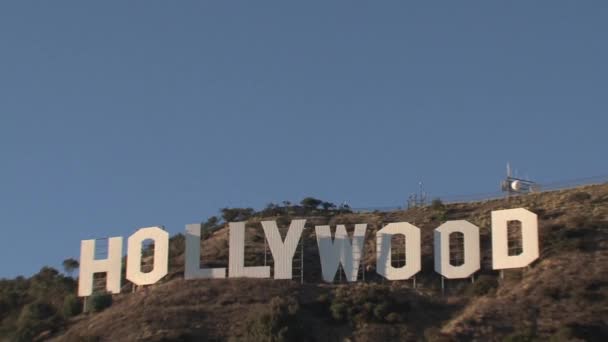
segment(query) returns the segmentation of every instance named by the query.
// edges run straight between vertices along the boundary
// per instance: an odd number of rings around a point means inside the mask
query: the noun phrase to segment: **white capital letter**
[[[367,224],[356,224],[352,242],[352,246],[344,225],[338,225],[336,230],[335,237],[332,242],[330,226],[315,226],[316,237],[320,253],[323,279],[327,282],[333,282],[340,263],[344,271],[349,282],[353,282],[357,280],[360,260],[363,258],[363,252],[364,242]]]
[[[244,250],[245,228],[245,222],[231,222],[229,225],[229,272],[229,278],[241,277],[260,278],[270,278],[270,266],[264,266],[244,267]]]
[[[454,279],[467,278],[480,269],[480,251],[479,228],[466,220],[457,220],[455,221],[448,221],[443,224],[434,231],[434,257],[435,271],[447,278]],[[450,235],[453,233],[462,233],[464,238],[463,242],[464,264],[457,266],[450,264]]]
[[[191,224],[186,225],[185,244],[186,244],[185,251],[185,271],[184,276],[185,280],[203,278],[220,279],[226,277],[226,268],[200,268],[201,250],[201,224]]]
[[[284,242],[283,242],[277,226],[276,221],[262,221],[262,224],[266,238],[274,260],[274,279],[292,279],[292,264],[294,255],[302,234],[306,220],[292,220]]]
[[[128,244],[127,267],[126,278],[137,285],[145,285],[154,284],[168,273],[168,255],[169,233],[158,227],[142,228],[128,238]],[[142,242],[147,239],[154,240],[153,270],[146,273],[141,272],[142,246]]]
[[[379,230],[376,235],[377,243],[377,263],[376,267],[377,273],[390,280],[399,280],[408,279],[420,271],[421,267],[421,244],[420,229],[413,225],[407,222],[398,222],[396,223],[391,223]],[[406,264],[398,268],[392,266],[391,245],[393,235],[401,235],[405,236]]]
[[[112,293],[116,294],[120,293],[121,283],[121,269],[122,247],[122,237],[112,237],[108,239],[108,258],[101,260],[94,259],[95,255],[95,240],[85,240],[81,241],[81,249],[79,275],[79,282],[78,295],[83,297],[92,295],[93,285],[93,277],[94,273],[106,273],[106,290]]]
[[[493,269],[503,269],[524,267],[528,265],[539,257],[538,234],[538,226],[537,215],[523,208],[493,211],[491,214],[492,228],[492,255]],[[521,231],[523,252],[521,254],[512,256],[508,255],[508,231],[507,227],[508,221],[519,221],[521,224]]]

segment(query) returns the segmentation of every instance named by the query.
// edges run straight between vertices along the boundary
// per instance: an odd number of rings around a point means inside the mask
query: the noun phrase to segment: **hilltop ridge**
[[[183,235],[171,238],[170,273],[161,282],[136,292],[114,295],[112,306],[98,313],[81,314],[67,320],[63,327],[50,331],[55,341],[91,340],[108,341],[226,340],[321,341],[339,341],[347,339],[356,341],[403,340],[420,341],[482,340],[487,341],[544,339],[602,341],[608,338],[608,184],[603,184],[488,201],[448,204],[435,203],[431,206],[387,212],[354,213],[347,210],[316,210],[303,215],[279,214],[272,216],[252,215],[247,222],[246,243],[246,265],[263,265],[264,239],[260,221],[276,220],[280,227],[287,227],[291,219],[306,218],[306,226],[346,224],[350,232],[355,223],[368,223],[368,228],[363,261],[366,266],[365,280],[357,283],[339,283],[339,276],[333,284],[322,283],[319,257],[313,228],[304,232],[304,281],[260,279],[183,280]],[[538,214],[541,255],[530,267],[505,271],[502,275],[491,268],[490,231],[490,212],[494,210],[523,207]],[[441,290],[441,277],[434,271],[432,233],[443,221],[464,219],[480,227],[482,265],[473,282],[469,279],[447,281],[444,295]],[[411,281],[385,281],[375,274],[375,232],[388,222],[408,221],[422,230],[422,271],[416,275],[416,288]],[[203,262],[210,267],[226,266],[228,256],[228,229],[220,225],[201,241]]]

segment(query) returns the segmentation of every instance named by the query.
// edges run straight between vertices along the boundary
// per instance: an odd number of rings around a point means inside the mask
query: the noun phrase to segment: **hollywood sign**
[[[525,267],[539,257],[537,215],[523,208],[491,211],[492,268],[496,270]],[[434,230],[434,270],[447,279],[458,279],[470,277],[480,269],[480,247],[479,228],[466,220],[446,221]],[[386,225],[376,233],[376,272],[389,280],[404,280],[412,277],[421,270],[421,230],[408,222],[397,222]],[[200,252],[201,224],[186,225],[184,279],[213,279],[246,277],[257,278],[270,278],[270,266],[244,266],[245,234],[245,222],[230,222],[229,227],[229,268],[200,268]],[[315,231],[322,269],[323,280],[332,283],[341,264],[349,283],[357,281],[359,268],[364,251],[364,242],[367,224],[356,224],[353,237],[349,237],[344,225],[337,225],[333,239],[329,225],[316,226]],[[156,283],[168,273],[169,234],[159,227],[147,227],[138,230],[128,238],[126,278],[136,285],[148,285]],[[95,260],[95,240],[81,240],[79,285],[78,296],[89,296],[93,292],[93,273],[106,273],[106,290],[112,293],[119,293],[121,288],[122,237],[110,237],[108,243],[108,258]],[[262,221],[262,227],[274,260],[274,279],[292,279],[292,262],[304,228],[306,220],[292,220],[285,238],[281,237],[276,221]],[[517,255],[508,255],[508,221],[517,221],[521,223],[522,252]],[[461,233],[464,238],[464,263],[457,266],[451,264],[449,238],[451,233]],[[406,265],[399,267],[393,266],[391,260],[392,236],[405,236]],[[142,245],[145,240],[152,240],[154,244],[153,267],[150,272],[141,271]]]

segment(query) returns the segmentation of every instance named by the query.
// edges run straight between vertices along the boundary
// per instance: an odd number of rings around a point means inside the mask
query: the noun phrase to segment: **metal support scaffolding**
[[[463,265],[465,261],[464,238],[464,234],[459,232],[454,232],[449,235],[449,256],[450,264],[454,266],[459,266]]]
[[[507,224],[508,256],[520,255],[523,251],[522,239],[523,241],[521,221],[508,221]]]
[[[397,268],[405,266],[407,262],[406,257],[406,245],[405,236],[401,235],[393,235],[391,239],[391,262],[392,266]]]

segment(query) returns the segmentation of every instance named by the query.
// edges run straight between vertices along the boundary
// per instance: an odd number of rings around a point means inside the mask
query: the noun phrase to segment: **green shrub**
[[[43,267],[38,273],[29,278],[20,276],[13,279],[0,279],[0,340],[15,341],[30,341],[38,337],[41,333],[58,331],[63,325],[63,319],[62,310],[65,297],[75,293],[77,284],[73,278],[67,277],[51,267]]]
[[[112,305],[112,295],[107,293],[95,293],[97,294],[93,294],[90,298],[90,310],[94,312],[99,312],[104,310]]]
[[[19,317],[19,324],[25,321],[36,320],[43,320],[53,316],[56,312],[53,306],[47,303],[43,302],[34,302],[24,306]]]
[[[333,319],[340,322],[345,320],[347,317],[348,306],[345,303],[341,302],[333,302],[330,307],[330,309],[331,315]]]
[[[337,208],[337,206],[333,203],[324,201],[324,202],[321,203],[322,208],[326,211],[333,210]]]
[[[378,304],[374,307],[373,314],[375,318],[379,321],[382,321],[389,311],[390,305],[388,302],[383,302],[379,304]]]
[[[435,219],[439,221],[447,221],[447,215],[448,211],[441,199],[437,198],[431,202],[430,207],[434,212],[433,216],[432,214],[432,219]]]
[[[322,200],[317,199],[313,197],[307,197],[303,199],[302,199],[300,203],[304,208],[311,210],[318,208],[323,202]]]
[[[297,302],[294,298],[287,298],[275,297],[271,299],[268,309],[260,313],[257,312],[250,316],[246,322],[246,330],[247,334],[244,339],[246,341],[265,341],[272,342],[295,341],[302,340],[302,333],[297,320],[296,316],[299,310],[299,306]]]
[[[354,326],[368,322],[387,323],[393,323],[400,320],[406,312],[410,310],[412,306],[407,302],[402,300],[396,300],[396,295],[389,287],[374,285],[366,285],[362,286],[352,287],[347,286],[337,288],[334,292],[328,309],[330,315],[334,321],[342,323],[347,323]]]
[[[17,321],[16,340],[19,341],[28,341],[32,340],[41,333],[48,330],[52,330],[58,324],[57,322],[61,320],[56,314],[55,308],[51,305],[47,303],[38,301],[25,305],[22,310]]]
[[[255,210],[252,208],[223,208],[221,210],[223,222],[231,222],[246,221],[255,214]]]
[[[63,316],[67,318],[69,318],[77,315],[81,313],[82,309],[82,305],[79,299],[74,295],[69,295],[64,298],[63,307]]]
[[[441,199],[437,198],[436,198],[432,200],[431,205],[431,209],[436,210],[443,210],[445,206]]]
[[[74,270],[78,269],[79,267],[79,262],[76,260],[72,258],[68,258],[63,261],[63,265],[64,269],[69,276],[71,277]]]

